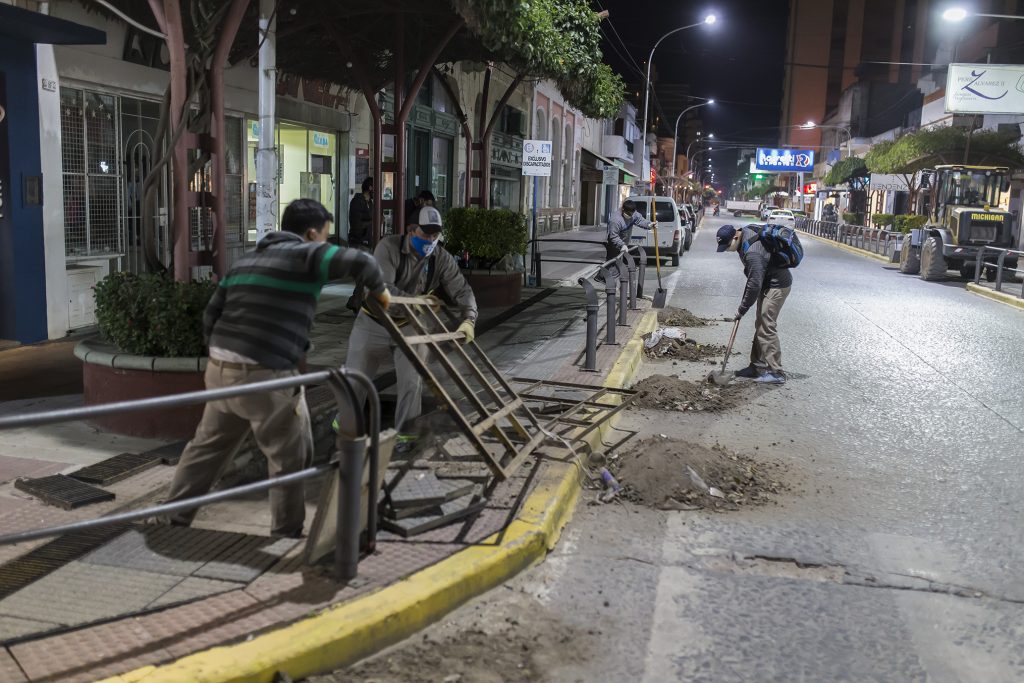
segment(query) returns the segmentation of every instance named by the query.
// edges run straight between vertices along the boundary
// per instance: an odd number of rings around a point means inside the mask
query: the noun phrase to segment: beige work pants
[[[218,401],[208,402],[194,437],[183,451],[172,481],[168,503],[208,493],[234,457],[240,445],[251,429],[257,444],[267,459],[270,478],[295,472],[310,466],[313,455],[311,424],[303,392],[298,387],[270,392],[264,392]],[[302,482],[271,489],[269,495],[272,511],[272,535],[293,536],[301,533],[305,517],[304,488]],[[257,365],[235,366],[210,360],[205,373],[205,385],[209,390],[298,375],[297,370],[273,370]],[[197,513],[193,510],[172,515],[173,523],[190,524]]]
[[[777,372],[782,371],[782,360],[781,347],[777,329],[777,323],[779,314],[791,288],[787,287],[763,290],[758,299],[756,310],[755,332],[750,357],[751,364],[757,367],[763,368],[767,367],[768,371]]]

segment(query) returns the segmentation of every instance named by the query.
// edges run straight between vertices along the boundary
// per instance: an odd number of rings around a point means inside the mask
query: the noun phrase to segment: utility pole
[[[276,143],[276,33],[275,0],[259,0],[259,37],[258,68],[259,144],[256,156],[256,222],[257,242],[271,232],[277,229],[279,204],[278,161]]]

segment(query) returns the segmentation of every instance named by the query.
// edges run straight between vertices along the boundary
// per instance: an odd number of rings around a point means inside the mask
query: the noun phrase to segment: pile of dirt
[[[647,357],[653,359],[681,360],[695,362],[707,361],[710,359],[723,356],[727,348],[723,345],[707,344],[701,344],[693,339],[678,339],[663,337],[651,348],[646,347],[651,335],[649,334],[644,337],[645,342],[644,351]],[[713,365],[715,361],[708,361]]]
[[[698,317],[686,309],[670,306],[666,306],[665,308],[658,311],[658,321],[661,326],[698,327],[713,324],[716,320]]]
[[[734,384],[721,387],[702,382],[700,383],[683,380],[676,377],[657,374],[643,379],[631,388],[639,393],[630,405],[636,408],[675,411],[701,411],[720,412],[737,406],[743,398],[744,385]]]
[[[779,462],[758,462],[746,456],[732,453],[722,447],[710,448],[678,440],[654,437],[644,440],[634,445],[632,449],[614,460],[610,467],[623,489],[620,496],[631,502],[659,509],[697,509],[728,510],[751,505],[763,505],[773,501],[773,496],[789,489],[780,479],[785,467]]]

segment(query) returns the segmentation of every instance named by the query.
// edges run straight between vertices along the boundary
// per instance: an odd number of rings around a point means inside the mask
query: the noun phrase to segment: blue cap
[[[716,238],[718,243],[717,252],[723,252],[727,250],[735,236],[736,232],[736,228],[733,226],[728,224],[721,227],[717,232]]]

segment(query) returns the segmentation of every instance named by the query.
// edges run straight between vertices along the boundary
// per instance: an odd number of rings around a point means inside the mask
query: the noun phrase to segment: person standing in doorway
[[[367,249],[370,247],[373,225],[373,176],[365,178],[361,186],[361,192],[352,197],[349,208],[349,226],[348,243],[351,248]]]

